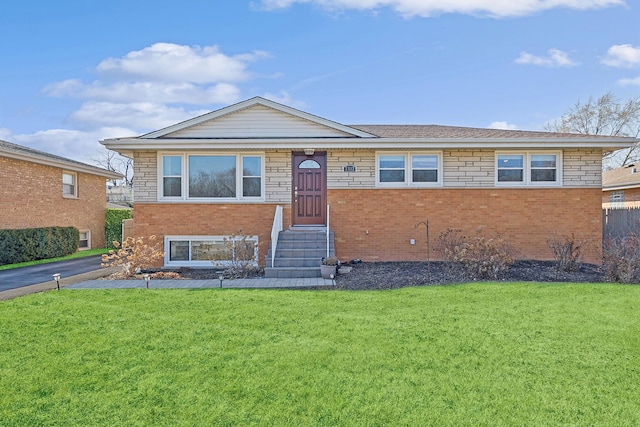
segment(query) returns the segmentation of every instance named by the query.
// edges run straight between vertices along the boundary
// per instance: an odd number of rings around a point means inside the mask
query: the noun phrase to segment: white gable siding
[[[167,135],[168,138],[285,138],[299,137],[348,137],[353,135],[334,129],[260,105],[252,107],[210,120]]]

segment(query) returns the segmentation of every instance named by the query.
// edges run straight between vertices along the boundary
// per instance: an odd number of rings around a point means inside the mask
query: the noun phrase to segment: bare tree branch
[[[632,98],[623,103],[609,91],[596,99],[591,96],[583,103],[579,101],[575,104],[559,118],[544,126],[545,130],[553,132],[585,134],[589,135],[628,136],[638,138],[640,134],[640,97]],[[636,143],[633,147],[603,154],[603,165],[608,169],[623,166],[640,160],[640,146]]]

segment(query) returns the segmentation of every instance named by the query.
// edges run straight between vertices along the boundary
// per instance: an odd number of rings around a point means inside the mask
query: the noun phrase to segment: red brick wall
[[[472,236],[478,227],[482,225],[486,236],[491,236],[498,232],[518,250],[518,258],[546,260],[554,259],[546,241],[556,232],[560,235],[574,233],[578,238],[591,239],[593,245],[586,254],[586,262],[600,263],[599,253],[601,246],[601,190],[597,188],[573,189],[548,189],[440,189],[432,190],[409,189],[329,190],[328,197],[331,208],[331,227],[335,232],[337,256],[345,261],[357,258],[367,261],[390,260],[426,260],[426,231],[423,225],[415,229],[415,224],[428,219],[431,251],[431,259],[439,259],[439,254],[433,250],[440,234],[450,228],[462,230]],[[409,239],[416,239],[416,245],[410,245]]]
[[[9,158],[0,157],[0,183],[2,187],[0,194],[0,228],[6,229],[15,228],[27,228],[53,226],[72,226],[82,230],[91,230],[91,247],[96,248],[105,247],[106,178],[90,174],[78,173],[78,199],[62,198],[62,169]]]
[[[258,235],[259,243],[259,263],[264,266],[264,260],[267,253],[276,204],[172,204],[168,203],[148,204],[137,203],[134,208],[134,235],[138,237],[155,235],[159,241],[163,241],[165,235],[230,235],[236,233],[241,229],[244,235]],[[285,218],[289,218],[290,214],[286,213]]]
[[[344,261],[359,258],[366,261],[426,260],[426,231],[424,227],[415,228],[416,223],[428,220],[432,260],[439,259],[439,254],[433,250],[440,234],[449,228],[460,229],[472,236],[479,225],[484,227],[485,236],[489,237],[498,232],[518,250],[518,258],[548,260],[553,256],[546,243],[555,231],[563,237],[573,232],[579,239],[591,239],[594,245],[585,253],[587,262],[598,263],[601,244],[601,190],[596,188],[586,189],[424,189],[368,189],[328,190],[328,199],[331,206],[331,229],[335,232],[337,256]],[[230,235],[242,227],[244,234],[257,234],[261,243],[259,261],[263,265],[268,246],[275,208],[275,204],[136,204],[134,211],[134,232],[137,237],[154,234],[161,239],[166,235]],[[285,206],[284,216],[285,228],[290,225],[290,206]],[[410,238],[417,240],[415,245],[409,245]]]
[[[624,203],[633,202],[640,202],[640,187],[635,188],[620,190],[624,192]],[[610,197],[611,193],[616,191],[603,191],[602,194],[602,203],[610,203]]]

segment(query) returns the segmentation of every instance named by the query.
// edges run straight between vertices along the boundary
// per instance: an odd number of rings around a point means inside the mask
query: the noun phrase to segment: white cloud
[[[608,49],[606,57],[602,59],[602,63],[608,66],[615,67],[622,67],[629,68],[640,65],[640,47],[635,47],[630,44],[625,44],[621,45],[613,45]]]
[[[264,51],[256,51],[233,56],[229,56],[220,52],[217,46],[187,46],[168,43],[157,43],[138,51],[133,51],[120,58],[109,58],[102,61],[97,68],[98,72],[119,76],[129,76],[146,80],[168,82],[188,82],[202,84],[221,82],[236,82],[248,80],[251,76],[247,69],[247,64],[270,56]]]
[[[477,16],[487,16],[497,18],[505,18],[530,15],[548,10],[561,8],[582,10],[624,5],[625,0],[450,0],[446,1],[438,0],[262,0],[261,5],[268,10],[286,8],[298,3],[308,3],[332,10],[354,9],[361,10],[375,10],[387,7],[406,17],[420,16],[425,17],[436,16],[445,13],[467,14]]]
[[[173,108],[163,104],[139,102],[135,103],[119,103],[92,101],[84,104],[70,116],[73,121],[87,125],[134,127],[139,133],[159,129],[206,113],[211,110],[200,110],[188,111],[180,107]]]
[[[285,91],[281,91],[281,92],[277,94],[268,92],[262,95],[265,98],[271,100],[275,102],[289,106],[294,108],[301,109],[306,107],[306,103],[297,100],[292,97],[289,93]]]
[[[577,63],[570,59],[567,53],[558,49],[552,48],[547,51],[548,56],[544,57],[531,54],[527,52],[521,52],[520,56],[513,62],[523,65],[532,65],[548,67],[572,67],[577,65]]]
[[[89,131],[84,131],[64,129],[51,129],[28,134],[14,134],[8,129],[0,129],[0,138],[11,142],[48,153],[61,156],[83,162],[89,164],[96,164],[95,160],[99,159],[99,152],[103,147],[98,141],[106,138],[110,138],[136,135],[138,133],[128,128],[114,127],[104,127]]]
[[[187,46],[168,43],[157,43],[139,50],[130,52],[120,58],[108,58],[100,62],[95,70],[99,78],[89,84],[76,77],[46,85],[41,92],[51,97],[80,99],[84,102],[65,119],[77,129],[50,129],[28,134],[13,134],[7,129],[0,129],[0,138],[47,152],[90,163],[102,147],[97,141],[107,138],[138,135],[168,126],[211,111],[211,104],[230,104],[238,101],[241,96],[239,84],[257,77],[250,70],[250,65],[256,61],[268,58],[269,54],[263,51],[246,52],[235,55],[223,54],[217,46]],[[188,109],[188,105],[207,105],[207,109]]]
[[[495,121],[491,123],[490,123],[488,127],[490,129],[512,130],[516,130],[519,128],[515,125],[507,123],[509,122],[503,121]]]
[[[622,85],[623,86],[640,86],[640,76],[633,78],[626,78],[618,80],[618,84]]]
[[[236,102],[240,95],[239,87],[229,83],[220,83],[208,86],[198,86],[191,83],[128,82],[119,82],[107,85],[99,81],[95,82],[90,85],[84,85],[77,80],[67,80],[48,85],[42,90],[46,94],[57,97],[67,96],[114,102],[137,102],[142,100],[146,102],[164,103],[203,104],[224,104]]]

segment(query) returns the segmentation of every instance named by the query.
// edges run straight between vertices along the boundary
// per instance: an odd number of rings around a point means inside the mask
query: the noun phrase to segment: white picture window
[[[166,236],[164,244],[165,254],[165,266],[174,266],[214,267],[214,265],[225,266],[229,265],[234,258],[240,261],[251,261],[253,265],[257,265],[258,253],[258,236],[251,236],[243,240],[232,240],[227,236]]]
[[[73,198],[77,198],[77,174],[72,172],[66,172],[66,171],[62,173],[62,191],[63,197]]]
[[[561,184],[561,152],[513,152],[511,153],[496,153],[496,185],[507,186],[525,185],[536,186],[552,186]]]
[[[176,200],[206,200],[210,201],[261,200],[264,196],[264,159],[262,155],[215,154],[201,153],[192,154],[159,154],[159,193],[161,199]]]
[[[385,187],[392,187],[413,186],[417,187],[428,186],[438,186],[442,185],[442,157],[441,153],[419,153],[378,153],[376,157],[376,182],[378,186]]]

